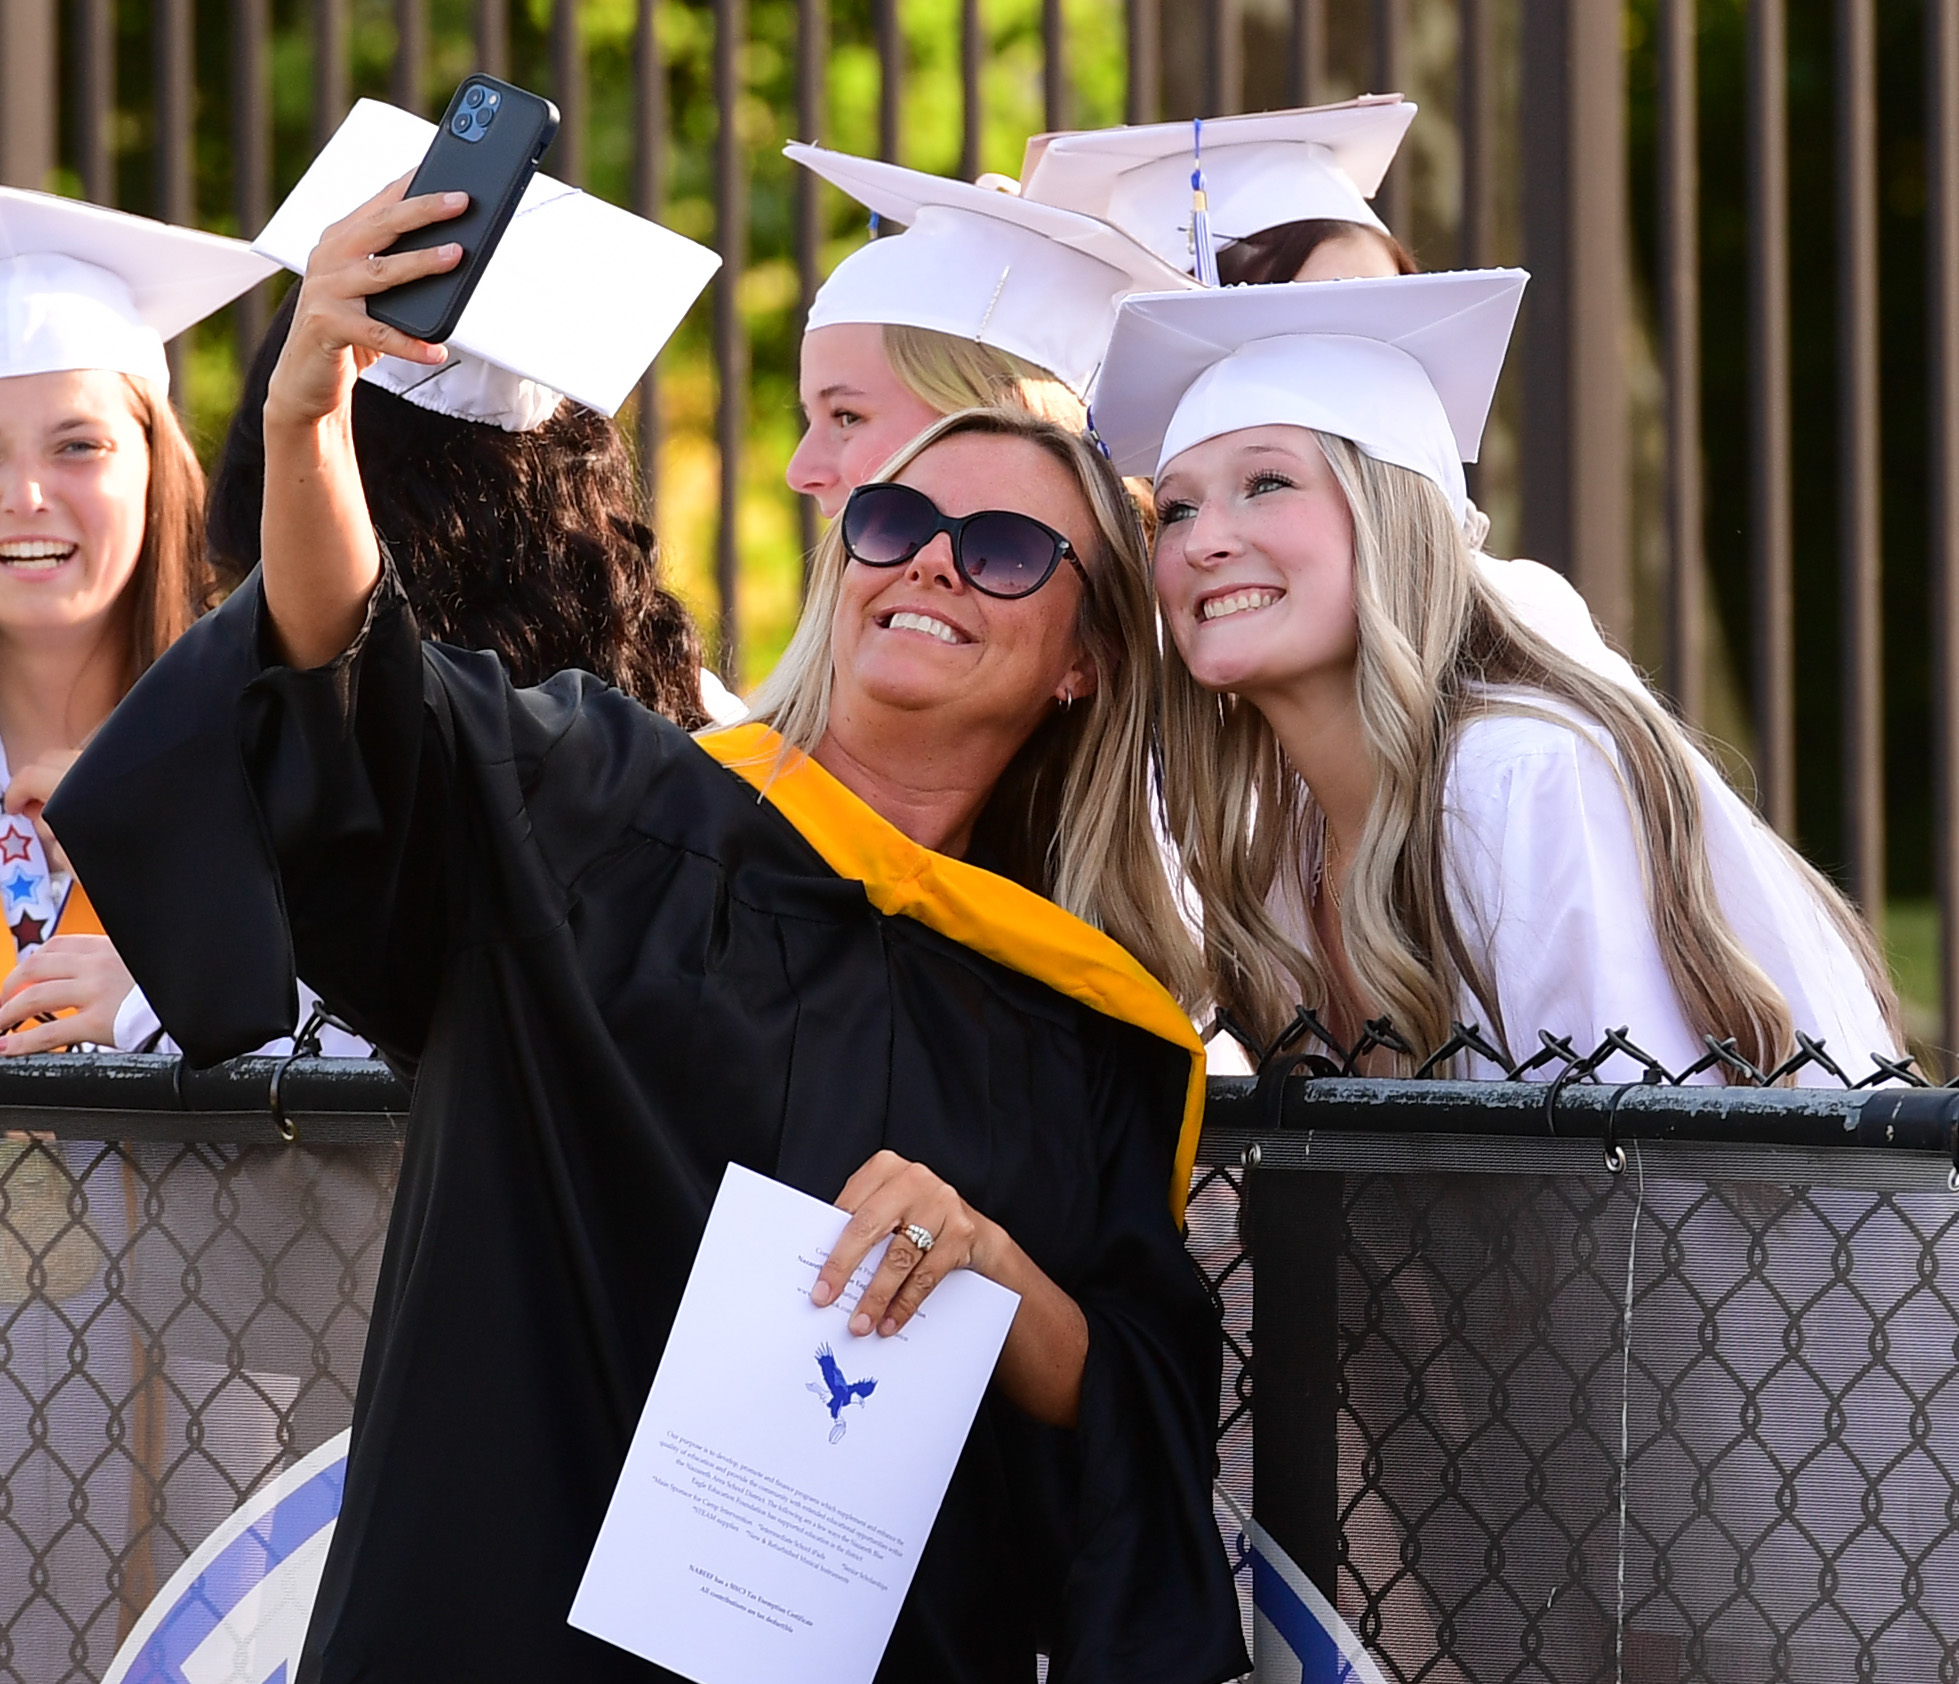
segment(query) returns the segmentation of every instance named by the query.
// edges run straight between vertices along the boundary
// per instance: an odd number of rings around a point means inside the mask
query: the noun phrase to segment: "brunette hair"
[[[567,399],[543,426],[523,433],[434,413],[366,381],[356,383],[352,408],[354,441],[372,522],[386,543],[423,632],[434,640],[499,653],[517,685],[532,685],[569,666],[588,670],[689,730],[707,723],[699,688],[700,648],[697,630],[680,600],[664,588],[655,536],[645,523],[631,453],[611,420]],[[208,519],[209,550],[225,587],[238,584],[258,560],[264,483],[262,414],[267,388],[291,324],[297,287],[277,311],[250,368],[214,477]]]
[[[1005,874],[1106,933],[1130,951],[1188,1009],[1203,989],[1198,956],[1177,909],[1152,820],[1157,764],[1153,719],[1160,669],[1147,552],[1135,506],[1109,463],[1077,433],[1011,405],[956,412],[928,428],[886,464],[872,482],[889,481],[936,444],[952,435],[981,434],[1032,442],[1069,470],[1096,525],[1095,543],[1080,560],[1088,580],[1080,604],[1077,633],[1096,666],[1097,686],[1080,704],[1054,708],[1030,735],[996,785],[975,828],[975,843]],[[791,748],[814,751],[827,730],[834,675],[833,632],[847,559],[840,521],[831,523],[816,548],[804,611],[785,654],[752,699],[753,717],[771,725]]]
[[[124,375],[134,415],[146,434],[149,462],[144,531],[136,567],[125,590],[130,605],[130,680],[132,684],[190,625],[212,601],[215,581],[207,560],[203,517],[206,478],[168,398],[146,379]]]
[[[1217,255],[1220,285],[1282,284],[1292,282],[1316,249],[1327,241],[1358,236],[1380,240],[1401,275],[1418,273],[1418,266],[1412,254],[1393,234],[1360,222],[1338,219],[1305,219],[1272,226],[1222,248]]]

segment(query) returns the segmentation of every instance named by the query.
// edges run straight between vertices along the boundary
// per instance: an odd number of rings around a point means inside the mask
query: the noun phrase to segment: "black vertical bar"
[[[803,139],[815,141],[827,133],[827,67],[829,24],[827,0],[798,0],[798,129]],[[822,212],[821,181],[813,172],[798,169],[796,185],[796,244],[800,300],[805,322],[821,280]],[[818,536],[818,508],[811,497],[798,497],[799,536],[805,588],[808,582],[810,563]],[[970,66],[975,58],[969,41],[965,60]],[[967,0],[968,13],[976,13],[976,0]]]
[[[428,29],[427,0],[395,0],[396,51],[390,74],[390,99],[399,107],[420,114],[425,112],[428,75]]]
[[[1660,16],[1659,71],[1659,225],[1661,256],[1660,302],[1666,394],[1668,579],[1667,682],[1676,707],[1689,724],[1699,724],[1705,714],[1704,631],[1704,503],[1700,369],[1696,0],[1664,0]]]
[[[509,70],[509,33],[508,0],[475,0],[475,56],[477,69],[485,74],[507,79]]]
[[[1786,88],[1787,62],[1785,0],[1750,0],[1748,51],[1749,330],[1751,410],[1750,558],[1753,708],[1760,807],[1768,822],[1786,837],[1794,832],[1794,769],[1791,468],[1790,459]]]
[[[1405,0],[1373,0],[1373,34],[1372,75],[1374,92],[1400,92],[1405,71],[1404,48],[1406,37]],[[1405,147],[1387,172],[1374,201],[1377,213],[1399,237],[1412,245],[1412,233],[1407,224],[1409,197],[1407,184],[1408,152]]]
[[[1288,99],[1295,107],[1316,103],[1327,80],[1326,0],[1291,0],[1291,59],[1288,77]]]
[[[664,205],[666,136],[668,119],[665,68],[658,30],[660,0],[637,0],[634,46],[634,210],[653,222],[660,220]],[[645,372],[639,387],[639,463],[642,491],[650,514],[657,522],[661,417],[656,360]]]
[[[56,91],[58,56],[58,27],[54,0],[0,0],[0,82],[4,82],[4,97],[0,97],[0,183],[35,190],[47,190],[57,151]]]
[[[78,14],[77,101],[78,166],[85,197],[96,203],[113,206],[118,199],[113,146],[113,122],[116,103],[113,0],[82,0]]]
[[[1520,123],[1522,152],[1531,165],[1522,172],[1524,266],[1532,272],[1520,345],[1523,415],[1519,450],[1523,552],[1569,572],[1601,622],[1622,641],[1630,635],[1630,506],[1623,358],[1627,250],[1625,124],[1622,25],[1616,8],[1554,0],[1522,0],[1520,27],[1523,52]]]
[[[875,0],[875,33],[880,72],[879,105],[879,158],[891,162],[901,162],[903,69],[904,48],[898,0]]]
[[[1208,35],[1206,115],[1226,115],[1239,112],[1243,97],[1242,13],[1240,0],[1207,0]]]
[[[553,0],[550,17],[550,46],[554,100],[560,111],[560,127],[551,150],[550,174],[575,186],[584,186],[586,157],[586,66],[578,0]]]
[[[231,49],[232,147],[234,159],[234,208],[241,235],[250,240],[262,230],[270,211],[272,148],[270,116],[269,0],[231,0]],[[268,290],[262,283],[241,297],[233,308],[240,366],[247,367],[264,333],[268,315]]]
[[[1161,0],[1125,0],[1128,55],[1125,121],[1132,124],[1158,121],[1161,111]]]
[[[1959,1047],[1959,0],[1927,0],[1927,216],[1930,394],[1929,522],[1933,625],[1934,694],[1935,874],[1940,911],[1941,1035],[1949,1076]]]
[[[1462,187],[1458,261],[1462,267],[1486,267],[1495,263],[1496,131],[1494,43],[1492,39],[1494,0],[1459,0],[1459,126],[1461,153]]]
[[[1338,1453],[1340,1322],[1340,1261],[1344,1243],[1344,1178],[1336,1173],[1248,1170],[1243,1181],[1255,1282],[1253,1403],[1254,1457],[1254,1514],[1260,1525],[1332,1602],[1337,1595],[1336,1570],[1341,1545]]]
[[[1880,927],[1884,913],[1884,844],[1880,586],[1881,554],[1876,133],[1876,46],[1872,0],[1838,0],[1836,13],[1839,423],[1839,538],[1842,614],[1844,827],[1852,889],[1867,918]]]
[[[739,307],[739,290],[746,257],[746,179],[737,119],[742,93],[740,71],[746,32],[746,0],[715,0],[714,86],[717,111],[715,154],[717,245],[724,261],[715,281],[714,344],[719,385],[717,431],[720,459],[719,523],[716,550],[716,576],[719,599],[719,673],[731,687],[740,679],[738,595],[740,482],[745,428],[747,349]]]
[[[313,138],[316,149],[324,144],[338,126],[348,107],[348,41],[346,0],[313,0]]]
[[[961,118],[962,126],[960,176],[964,181],[975,181],[982,170],[984,113],[983,88],[984,38],[979,0],[961,0]]]
[[[1044,127],[1049,133],[1066,129],[1070,122],[1066,42],[1066,22],[1062,0],[1043,0],[1043,34],[1044,56],[1043,86],[1044,100]]]
[[[156,0],[153,13],[155,63],[157,214],[162,220],[183,226],[194,224],[193,48],[194,0]],[[178,335],[167,347],[173,401],[181,412],[188,411],[189,397],[186,387],[190,333]]]

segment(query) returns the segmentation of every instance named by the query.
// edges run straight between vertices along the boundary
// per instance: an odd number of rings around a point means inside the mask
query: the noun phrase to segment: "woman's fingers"
[[[897,1332],[946,1274],[970,1261],[974,1223],[958,1195],[934,1176],[932,1193],[915,1200],[901,1222],[919,1225],[934,1237],[928,1252],[901,1232],[894,1233],[889,1250],[855,1308],[849,1326],[854,1335],[867,1336],[874,1330],[886,1337]]]
[[[977,1220],[955,1191],[926,1167],[887,1151],[878,1153],[850,1178],[836,1202],[853,1213],[812,1289],[812,1301],[820,1308],[836,1300],[867,1254],[889,1235],[890,1245],[853,1309],[849,1328],[854,1335],[897,1332],[946,1273],[969,1262]],[[915,1224],[934,1236],[928,1252],[900,1230]]]
[[[446,351],[370,317],[366,300],[395,286],[453,269],[463,256],[461,244],[450,241],[415,251],[391,252],[387,249],[404,234],[459,215],[468,205],[468,194],[450,193],[405,197],[406,176],[326,231],[309,259],[287,344],[268,388],[267,423],[315,424],[338,411],[348,401],[357,372],[382,354],[433,367],[446,360]]]
[[[812,1300],[820,1309],[834,1301],[868,1252],[893,1229],[893,1223],[879,1227],[883,1207],[871,1208],[871,1203],[886,1184],[913,1166],[898,1154],[882,1149],[849,1178],[836,1201],[837,1206],[854,1214],[835,1244],[812,1289]]]

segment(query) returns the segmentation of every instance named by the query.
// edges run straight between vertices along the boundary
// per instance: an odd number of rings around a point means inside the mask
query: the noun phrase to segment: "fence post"
[[[156,138],[156,215],[165,221],[184,226],[194,224],[194,8],[192,0],[158,0],[153,8]],[[166,346],[173,401],[180,414],[189,414],[187,382],[191,333],[183,333]]]
[[[1787,45],[1785,0],[1749,0],[1748,111],[1750,471],[1750,579],[1753,706],[1759,807],[1770,824],[1786,837],[1794,833],[1793,619],[1787,137],[1786,128]]]
[[[586,148],[586,68],[578,0],[553,0],[550,18],[551,71],[554,100],[560,111],[560,128],[553,147],[550,173],[575,187],[585,186]]]
[[[118,197],[115,162],[113,124],[116,96],[113,0],[83,0],[77,15],[76,73],[78,165],[85,197],[104,206],[115,206]]]
[[[1155,122],[1161,114],[1161,89],[1162,77],[1160,0],[1126,0],[1126,34],[1128,50],[1125,121],[1132,124]]]
[[[1844,829],[1853,892],[1867,919],[1882,930],[1885,892],[1881,646],[1881,554],[1876,125],[1876,47],[1873,0],[1837,0],[1837,62],[1839,554],[1842,615]]]
[[[827,135],[827,58],[829,47],[828,0],[798,0],[798,138],[815,143]],[[799,329],[803,328],[821,281],[822,181],[813,171],[796,170],[796,242],[800,303]],[[964,0],[962,23],[962,78],[967,84],[966,151],[977,155],[977,114],[973,107],[973,86],[977,80],[977,0]],[[818,534],[818,509],[813,497],[797,497],[803,588],[807,589]]]
[[[746,22],[746,0],[715,0],[714,84],[717,113],[715,152],[716,240],[723,264],[716,278],[713,337],[719,390],[717,410],[720,485],[716,570],[719,616],[718,671],[731,688],[740,682],[738,593],[740,485],[747,410],[748,355],[740,308],[740,289],[747,253],[747,191],[740,122]]]
[[[1629,643],[1631,615],[1626,400],[1623,348],[1627,249],[1624,98],[1619,8],[1567,0],[1522,0],[1522,136],[1524,262],[1534,278],[1525,296],[1519,361],[1524,401],[1519,453],[1523,552],[1569,573],[1609,632]]]
[[[1373,0],[1371,91],[1381,93],[1400,91],[1404,75],[1403,48],[1406,35],[1406,0]],[[1412,246],[1414,242],[1408,223],[1410,198],[1408,190],[1408,153],[1404,150],[1389,167],[1377,196],[1376,208],[1382,219],[1403,242]]]
[[[1948,1072],[1959,1049],[1959,0],[1926,0],[1927,146],[1928,365],[1930,374],[1929,558],[1933,623],[1935,799],[1933,838],[1940,921],[1941,1039]]]
[[[1344,1242],[1344,1176],[1331,1172],[1247,1169],[1244,1176],[1248,1244],[1256,1280],[1286,1286],[1256,1293],[1253,1310],[1254,1515],[1263,1529],[1332,1602],[1336,1599],[1340,1541],[1338,1442],[1340,1352],[1339,1271]]]
[[[659,0],[638,0],[634,44],[634,211],[650,221],[660,221],[664,203],[667,102],[664,59],[658,32]],[[657,532],[661,419],[656,358],[643,375],[639,389],[638,449],[642,492]]]
[[[1667,681],[1676,707],[1688,724],[1700,724],[1705,706],[1703,599],[1705,590],[1704,507],[1700,357],[1696,0],[1664,0],[1661,16],[1658,185],[1661,260],[1660,305],[1666,390],[1668,580]]]
[[[45,189],[56,158],[57,27],[54,0],[0,0],[0,85],[5,87],[5,98],[0,100],[0,184],[37,190]]]
[[[348,109],[349,55],[346,0],[313,0],[313,137],[316,151],[332,136]]]
[[[427,0],[395,0],[396,52],[390,75],[390,98],[395,105],[420,115],[425,114],[429,56]]]
[[[509,66],[509,37],[508,0],[475,0],[475,47],[476,67],[481,73],[507,80]]]
[[[269,219],[272,172],[272,145],[270,107],[270,0],[231,0],[231,135],[234,176],[234,208],[242,238],[253,239]],[[240,369],[248,369],[268,323],[270,288],[264,282],[244,294],[233,307]]]

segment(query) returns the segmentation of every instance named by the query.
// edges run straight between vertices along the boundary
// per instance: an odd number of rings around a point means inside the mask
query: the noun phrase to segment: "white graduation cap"
[[[1460,519],[1468,508],[1461,463],[1475,460],[1528,274],[1516,268],[1329,281],[1311,286],[1248,287],[1137,296],[1125,300],[1091,404],[1091,426],[1120,472],[1154,476],[1183,451],[1212,438],[1260,425],[1291,424],[1349,439],[1371,457],[1421,473],[1444,489]]]
[[[60,196],[0,187],[0,377],[99,369],[145,378],[168,390],[165,343],[275,272],[276,268],[240,241],[180,227]]]
[[[994,346],[1048,371],[1080,394],[1092,379],[1114,322],[1117,303],[1130,292],[1191,285],[1187,278],[1107,222],[1000,191],[794,142],[784,152],[906,232],[874,241],[845,258],[820,289],[809,313],[809,329],[842,323],[914,326]]]
[[[539,173],[533,179],[448,344],[451,358],[439,370],[382,357],[362,377],[435,411],[523,432],[550,418],[562,393],[609,416],[615,413],[721,264],[717,253],[662,227]],[[380,101],[359,100],[254,243],[254,249],[301,274],[322,232],[419,164],[437,130],[432,123]]]
[[[1289,222],[1313,219],[1347,220],[1388,232],[1369,204],[1418,109],[1393,93],[1303,109],[1206,119],[1201,123],[1201,157],[1212,237],[1220,247]],[[1029,141],[1022,176],[1023,197],[1105,219],[1128,232],[1181,270],[1192,270],[1192,176],[1199,130],[1188,121],[1036,136]]]

